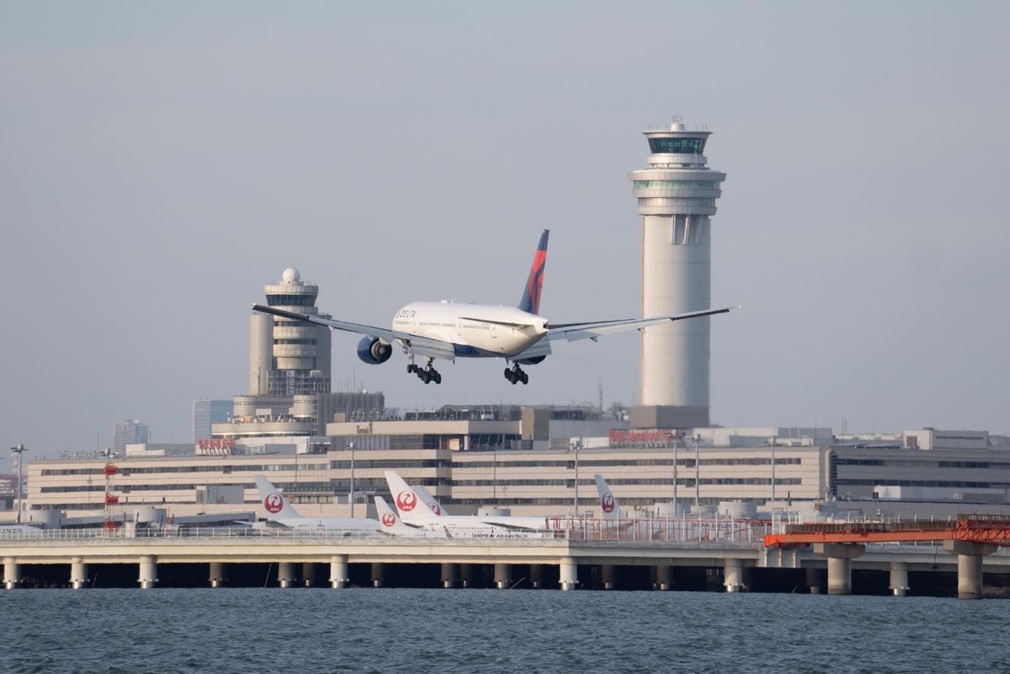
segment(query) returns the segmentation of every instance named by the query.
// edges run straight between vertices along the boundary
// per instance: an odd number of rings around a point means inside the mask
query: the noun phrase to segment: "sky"
[[[712,304],[743,308],[712,319],[711,421],[724,426],[828,426],[839,432],[898,432],[923,426],[1010,433],[1006,179],[1010,143],[1009,4],[1001,2],[663,2],[361,3],[308,2],[0,2],[0,265],[8,287],[0,296],[0,448],[24,443],[35,457],[106,447],[117,421],[140,418],[159,442],[190,442],[193,400],[247,394],[250,307],[291,265],[320,287],[318,307],[341,319],[386,326],[399,306],[420,299],[516,304],[541,230],[552,230],[541,312],[556,322],[637,315],[641,305],[641,226],[627,173],[645,167],[649,149],[641,132],[681,119],[690,128],[708,128],[708,166],[727,174],[712,231]],[[333,334],[333,387],[384,392],[388,406],[410,409],[457,403],[564,404],[638,402],[639,335],[631,333],[565,345],[529,372],[529,386],[511,386],[501,375],[501,361],[443,363],[443,384],[426,386],[407,372],[401,353],[380,367],[358,361],[354,334]]]

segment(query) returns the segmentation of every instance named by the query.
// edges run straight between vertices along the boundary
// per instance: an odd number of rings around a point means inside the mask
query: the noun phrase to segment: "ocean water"
[[[0,672],[162,673],[179,672],[276,672],[304,674],[331,672],[479,672],[483,673],[544,672],[790,672],[920,673],[925,672],[1010,672],[1010,602],[1003,600],[964,601],[932,598],[672,592],[582,592],[495,590],[347,589],[158,589],[20,590],[0,592]]]

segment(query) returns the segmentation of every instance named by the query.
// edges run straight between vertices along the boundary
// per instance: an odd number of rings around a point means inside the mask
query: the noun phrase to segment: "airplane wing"
[[[640,330],[646,327],[681,320],[729,312],[733,307],[728,308],[714,309],[642,319],[623,319],[583,323],[573,323],[553,325],[549,324],[547,336],[549,340],[565,339],[569,341],[575,341],[588,338],[595,340],[602,335],[634,330]]]
[[[398,339],[407,344],[412,353],[424,357],[429,357],[447,360],[455,362],[455,350],[451,343],[443,341],[419,336],[408,333],[398,331],[394,333],[390,331],[392,338]]]
[[[252,310],[294,320],[326,326],[335,329],[383,339],[392,342],[396,337],[391,329],[325,318],[319,316],[297,313],[258,304],[253,304]]]

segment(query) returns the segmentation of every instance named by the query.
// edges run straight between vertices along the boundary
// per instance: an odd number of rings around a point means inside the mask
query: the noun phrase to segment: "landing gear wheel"
[[[524,372],[522,372],[521,377],[521,381],[523,385],[527,385],[529,380],[528,374]]]
[[[505,368],[504,371],[504,375],[505,379],[511,381],[512,379],[512,370],[509,368]]]
[[[409,363],[407,366],[407,372],[410,373],[414,373],[418,371],[418,366],[414,363]]]
[[[418,373],[419,378],[421,379],[423,383],[427,384],[431,382],[431,377],[428,371],[424,370],[420,370]]]
[[[431,374],[432,374],[432,379],[436,385],[441,384],[442,378],[439,372],[433,370]]]

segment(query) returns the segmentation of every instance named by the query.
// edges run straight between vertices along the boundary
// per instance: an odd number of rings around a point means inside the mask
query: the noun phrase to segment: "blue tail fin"
[[[519,307],[523,311],[539,315],[539,310],[546,262],[549,231],[545,229],[542,234],[533,261]]]

